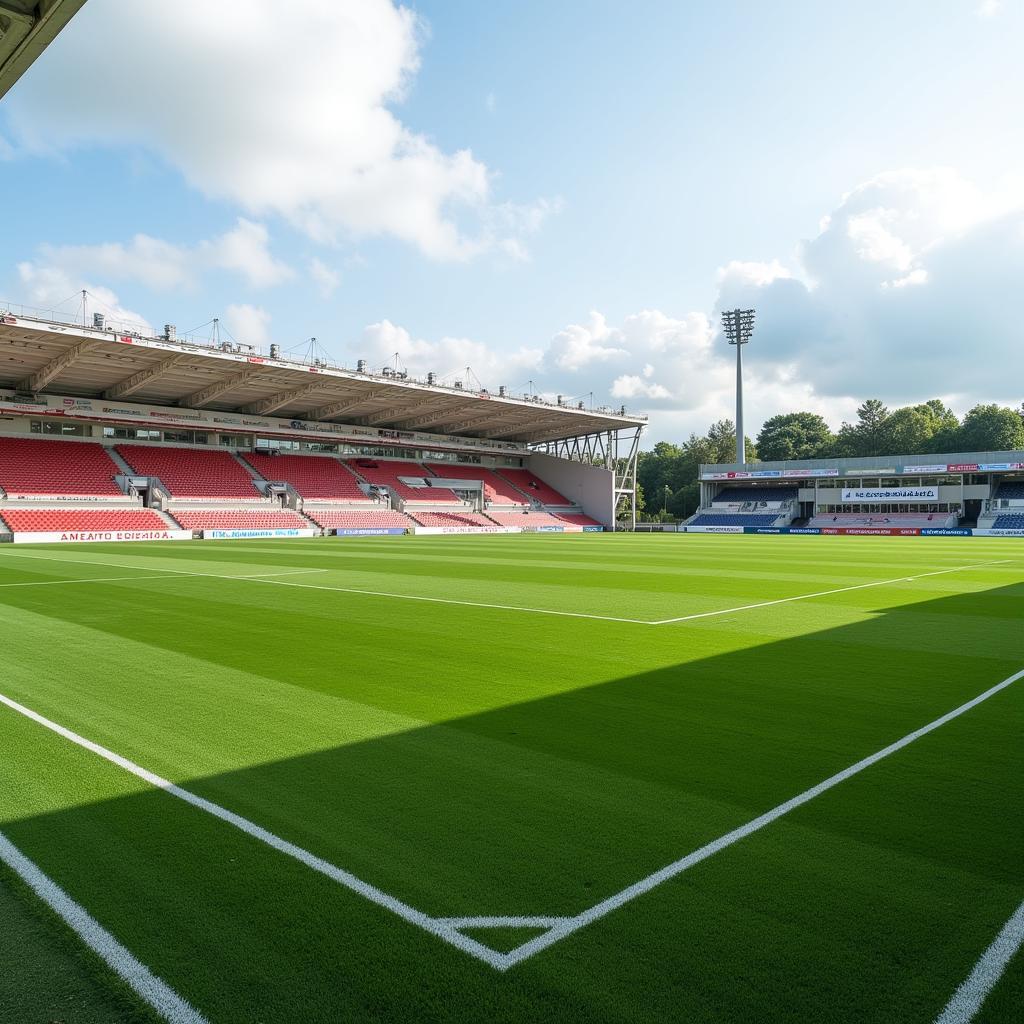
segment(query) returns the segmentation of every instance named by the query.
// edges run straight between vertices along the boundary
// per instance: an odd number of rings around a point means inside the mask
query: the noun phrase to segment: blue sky
[[[649,412],[652,440],[701,429],[731,408],[729,353],[713,329],[720,304],[755,304],[760,322],[749,355],[751,418],[811,407],[837,423],[869,394],[894,403],[943,396],[961,410],[983,399],[1018,403],[1022,345],[1000,303],[1012,302],[1024,276],[1023,3],[965,0],[887,3],[421,3],[403,9],[387,0],[293,0],[286,23],[276,20],[280,6],[255,0],[222,3],[91,0],[0,106],[0,168],[9,198],[0,245],[0,297],[46,306],[85,286],[119,312],[187,330],[220,315],[237,338],[297,346],[314,334],[339,362],[380,364],[397,349],[413,371],[447,373],[469,364],[486,386],[534,387]]]

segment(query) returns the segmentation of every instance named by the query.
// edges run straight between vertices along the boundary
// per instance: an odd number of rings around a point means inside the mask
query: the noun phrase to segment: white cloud
[[[732,260],[724,267],[718,268],[717,279],[720,285],[725,281],[740,281],[757,286],[763,286],[777,279],[792,278],[792,273],[777,260],[766,262]]]
[[[21,292],[28,305],[56,314],[55,318],[62,320],[77,319],[83,315],[81,295],[83,288],[87,293],[85,323],[91,323],[91,313],[103,313],[116,326],[136,329],[145,334],[154,334],[151,326],[141,314],[122,305],[117,295],[108,288],[78,276],[72,276],[60,268],[39,266],[30,262],[21,262],[17,268]]]
[[[428,372],[435,372],[443,382],[461,378],[466,384],[465,368],[469,368],[484,386],[495,392],[501,383],[514,387],[539,374],[543,352],[540,348],[532,349],[524,347],[502,352],[481,342],[465,338],[445,337],[436,342],[414,337],[404,328],[385,320],[365,327],[359,343],[349,346],[349,358],[366,358],[372,368],[392,364],[396,351],[401,362],[413,376],[425,378]]]
[[[976,8],[976,12],[980,17],[987,18],[993,17],[1003,9],[1003,0],[980,0]]]
[[[147,148],[159,154],[207,197],[237,203],[253,216],[280,215],[319,241],[391,234],[438,260],[464,260],[490,249],[504,249],[517,236],[491,234],[492,172],[466,148],[449,152],[404,125],[391,109],[404,98],[419,67],[423,26],[414,11],[385,0],[293,0],[285,11],[272,0],[180,0],[172,4],[92,0],[53,44],[46,74],[29,76],[12,99],[9,117],[21,146],[40,152],[86,143]]]
[[[295,272],[284,263],[274,259],[269,250],[269,235],[265,226],[239,217],[235,228],[212,241],[201,243],[196,254],[200,265],[205,263],[212,267],[235,271],[244,276],[253,287],[263,287],[278,284],[293,277]]]
[[[272,316],[261,307],[245,304],[230,304],[225,311],[225,325],[235,341],[260,346],[265,345],[269,340],[269,326]]]
[[[322,297],[327,298],[335,291],[340,282],[340,274],[329,267],[319,259],[314,257],[309,262],[309,276],[317,286]]]
[[[820,233],[800,246],[798,263],[733,261],[719,270],[715,311],[736,306],[758,310],[754,338],[744,352],[747,432],[754,434],[765,417],[801,408],[822,414],[833,426],[853,417],[858,401],[875,396],[895,405],[940,397],[961,412],[980,401],[1020,402],[1020,382],[1024,377],[1024,346],[1006,304],[1024,278],[1024,213],[1004,195],[989,195],[949,170],[901,170],[880,175],[851,190],[821,222]],[[541,394],[594,395],[596,405],[625,403],[630,410],[650,413],[652,439],[705,430],[712,420],[734,416],[735,350],[725,343],[714,319],[702,311],[676,315],[648,309],[613,322],[598,311],[557,331],[543,348],[504,354],[467,339],[417,340],[389,322],[373,327],[379,359],[399,348],[415,368],[430,369],[471,364],[488,388],[529,377]]]
[[[193,246],[176,244],[140,233],[126,243],[115,242],[76,246],[40,246],[40,256],[34,263],[39,269],[48,267],[70,276],[96,276],[108,280],[135,281],[157,291],[194,287],[204,273],[217,269],[237,273],[252,287],[264,287],[280,283],[294,276],[292,269],[271,255],[267,230],[263,225],[239,218],[234,228],[211,240],[204,240]]]
[[[796,380],[805,381],[823,396],[873,395],[895,403],[948,395],[960,409],[981,400],[1019,403],[1019,381],[1024,374],[1024,350],[1004,304],[1024,276],[1024,194],[987,193],[949,169],[909,169],[881,174],[850,191],[823,222],[818,236],[802,244],[800,278],[781,278],[762,283],[734,278],[721,281],[717,307],[752,306],[758,310],[757,328],[746,356],[751,367],[789,366]]]

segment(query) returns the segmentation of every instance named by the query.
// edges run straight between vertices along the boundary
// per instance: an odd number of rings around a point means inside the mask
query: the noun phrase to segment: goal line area
[[[251,820],[174,783],[1,693],[0,705],[113,764],[158,789],[244,832],[250,837],[320,873],[374,903],[502,972],[511,968],[767,826],[911,744],[965,714],[1024,678],[1023,668],[964,703],[725,834],[571,916],[493,916],[433,917],[356,875],[279,836]],[[537,928],[541,933],[509,951],[494,950],[465,932],[490,928]]]

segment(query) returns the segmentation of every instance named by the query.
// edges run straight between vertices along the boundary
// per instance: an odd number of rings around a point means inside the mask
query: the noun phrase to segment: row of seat
[[[97,496],[123,496],[114,479],[120,470],[102,445],[89,442],[72,442],[33,438],[1,437],[0,442],[0,487],[11,498],[33,497],[38,495]]]
[[[417,463],[361,458],[343,462],[328,456],[253,453],[244,455],[245,462],[264,479],[289,483],[304,499],[355,502],[370,501],[358,481],[389,488],[409,502],[453,503],[460,500],[452,489],[441,487],[415,487],[404,484],[399,478],[481,480],[488,503],[524,507],[532,500],[551,507],[570,507],[573,503],[528,470],[491,468],[462,464],[428,466]],[[0,438],[0,487],[11,497],[42,495],[121,495],[114,478],[120,470],[104,446],[90,442],[71,442],[45,439],[5,437]],[[135,475],[159,478],[174,498],[247,499],[259,493],[250,472],[227,450],[121,444],[114,449]]]
[[[492,469],[476,465],[444,463],[432,467],[437,475],[443,478],[482,482],[485,501],[494,504],[519,507],[529,507],[529,499],[511,483]]]
[[[305,514],[318,525],[325,529],[407,529],[415,525],[409,517],[400,511],[388,509],[336,510],[307,509]]]
[[[254,499],[259,493],[249,472],[227,450],[202,450],[164,446],[118,445],[116,451],[138,476],[158,477],[174,498]]]
[[[1024,481],[1010,481],[1000,485],[995,494],[996,499],[1007,500],[1024,500]]]
[[[310,529],[310,523],[300,514],[294,510],[230,509],[194,510],[173,509],[171,514],[186,530],[227,530]]]
[[[243,456],[244,460],[266,480],[287,483],[305,499],[351,503],[371,501],[370,497],[360,488],[357,476],[340,461],[331,457],[284,454],[274,455],[253,452]]]
[[[494,529],[496,525],[494,521],[481,513],[473,512],[432,512],[414,511],[409,514],[417,523],[425,527],[458,528],[473,528]]]
[[[486,515],[500,526],[527,528],[560,528],[567,524],[550,512],[543,511],[511,512],[490,510]]]
[[[511,483],[522,493],[545,506],[564,507],[571,507],[574,503],[568,499],[527,469],[519,469],[501,468],[495,472]]]
[[[992,528],[997,529],[1003,529],[1024,530],[1024,514],[1018,513],[1012,513],[999,515],[992,524]]]
[[[369,484],[388,488],[405,502],[456,503],[462,500],[449,488],[426,486],[412,486],[401,481],[400,477],[429,480],[435,475],[426,467],[417,463],[360,458],[346,462],[347,466]]]
[[[779,513],[761,514],[700,513],[686,525],[691,526],[701,526],[760,527],[771,526],[779,517]]]
[[[91,508],[5,508],[0,511],[0,517],[11,532],[89,532],[164,531],[170,528],[165,520],[155,510],[147,508],[119,508],[115,509]]]

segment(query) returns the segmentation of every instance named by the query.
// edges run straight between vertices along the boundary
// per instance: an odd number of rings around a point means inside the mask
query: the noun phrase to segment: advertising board
[[[149,531],[65,531],[43,532],[15,532],[12,536],[13,543],[78,543],[161,541],[170,541],[191,540],[193,536],[192,531],[184,530],[151,530]]]

